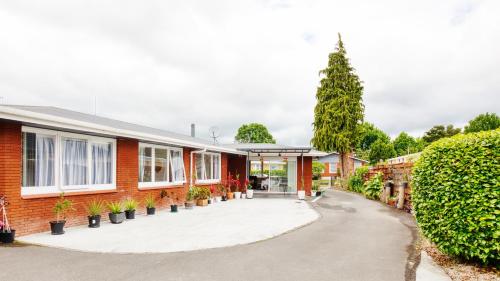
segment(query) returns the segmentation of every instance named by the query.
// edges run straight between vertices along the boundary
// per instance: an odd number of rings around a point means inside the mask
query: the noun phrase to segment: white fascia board
[[[71,119],[45,114],[28,111],[2,106],[0,106],[0,119],[4,119],[45,126],[93,133],[130,138],[135,139],[170,144],[174,145],[194,148],[205,149],[212,151],[223,152],[233,154],[246,155],[246,153],[238,150],[210,145],[167,137],[133,131],[129,130],[119,129],[107,126]]]

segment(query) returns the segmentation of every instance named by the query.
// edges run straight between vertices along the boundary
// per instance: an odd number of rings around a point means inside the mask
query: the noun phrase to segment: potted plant
[[[7,201],[4,197],[0,197],[0,208],[2,212],[2,220],[0,220],[0,242],[3,243],[13,243],[13,242],[15,238],[15,230],[10,228],[10,227],[7,215],[6,206],[8,205]]]
[[[390,196],[388,199],[388,205],[394,207],[396,207],[397,201],[398,201],[398,197],[396,196]]]
[[[129,198],[125,200],[125,213],[126,219],[135,219],[135,212],[138,205],[137,201],[132,198]]]
[[[104,210],[104,204],[102,201],[98,200],[92,200],[92,201],[88,203],[87,207],[88,217],[89,224],[88,225],[89,228],[99,228],[100,226],[101,214]]]
[[[64,193],[61,193],[60,197],[57,201],[53,209],[56,219],[55,221],[50,221],[51,233],[53,235],[59,235],[64,234],[64,226],[66,222],[65,217],[66,219],[66,213],[71,210],[73,210],[73,202],[69,200],[64,198]]]
[[[205,187],[195,187],[196,189],[196,196],[195,194],[196,204],[198,206],[207,206],[208,204],[208,199],[210,196],[210,192],[209,188]]]
[[[248,179],[245,180],[246,192],[246,198],[249,199],[253,199],[253,191],[252,186],[249,181]]]
[[[155,213],[155,201],[154,197],[150,192],[145,198],[145,205],[146,207],[147,215],[154,215]]]
[[[297,190],[298,199],[301,200],[305,200],[305,194],[304,185],[304,181],[303,176],[301,180],[301,185],[298,191]]]
[[[186,194],[186,200],[184,204],[186,209],[192,209],[194,205],[194,201],[196,194],[196,188],[193,186],[191,186]]]
[[[240,182],[239,178],[239,174],[238,173],[233,181],[233,186],[235,187],[234,198],[235,199],[240,199],[241,197]]]
[[[227,201],[226,188],[224,185],[225,184],[218,184],[217,187],[218,192],[221,196],[220,195],[220,200],[218,201]]]
[[[123,207],[121,202],[117,201],[116,202],[112,202],[107,204],[107,206],[110,212],[109,213],[109,220],[114,224],[118,224],[122,223],[125,219],[125,214],[123,211]]]
[[[231,188],[232,188],[232,178],[230,173],[229,173],[227,182],[226,183],[226,200],[229,200],[234,198],[234,195]]]

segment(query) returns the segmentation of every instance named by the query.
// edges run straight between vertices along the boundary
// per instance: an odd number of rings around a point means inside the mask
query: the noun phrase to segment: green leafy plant
[[[197,190],[195,186],[191,186],[186,194],[186,201],[193,201],[195,198]]]
[[[319,191],[320,187],[320,183],[317,181],[313,181],[312,188],[313,191]]]
[[[56,217],[56,221],[59,222],[66,219],[66,213],[71,210],[74,210],[73,206],[73,202],[69,200],[64,198],[64,193],[61,193],[59,198],[54,207],[53,206],[53,211]]]
[[[379,172],[377,174],[367,181],[365,182],[364,187],[364,193],[367,198],[371,199],[378,200],[383,189],[383,174]]]
[[[363,166],[356,169],[354,175],[353,175],[349,177],[347,187],[348,185],[348,190],[360,193],[364,192],[363,191],[363,186],[365,182],[365,177],[369,170],[367,166]]]
[[[147,208],[154,208],[156,204],[155,199],[153,195],[154,194],[149,193],[145,198],[145,204]]]
[[[107,206],[110,212],[114,214],[118,214],[123,212],[123,204],[121,202],[117,201],[113,202],[111,202],[107,204]]]
[[[468,134],[442,139],[432,144],[425,149],[415,164],[412,179],[412,202],[415,212],[417,221],[424,235],[438,247],[441,251],[450,255],[487,264],[500,264],[500,185],[499,181],[500,169],[500,129]]]
[[[94,199],[87,204],[87,211],[88,215],[92,217],[95,216],[100,215],[104,210],[104,203],[103,201]]]
[[[138,202],[132,198],[128,198],[125,200],[124,207],[125,205],[125,210],[130,211],[136,210],[138,206]]]
[[[194,199],[200,200],[204,200],[210,198],[211,193],[209,188],[207,187],[194,187],[195,191]]]

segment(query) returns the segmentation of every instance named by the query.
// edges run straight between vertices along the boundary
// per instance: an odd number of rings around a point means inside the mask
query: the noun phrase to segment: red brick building
[[[299,148],[258,144],[236,145],[215,145],[208,141],[193,137],[92,115],[51,107],[21,106],[0,106],[0,196],[5,195],[9,203],[8,211],[11,227],[21,235],[49,230],[49,221],[53,219],[52,208],[61,193],[74,202],[74,210],[66,217],[67,225],[78,225],[87,223],[86,206],[90,200],[98,199],[110,202],[132,197],[142,203],[146,195],[151,194],[157,198],[159,208],[166,208],[172,201],[183,202],[190,185],[208,185],[224,183],[228,176],[238,174],[242,183],[249,177],[256,192],[278,192],[295,193],[303,188],[309,196],[312,183],[312,153],[310,148]],[[257,163],[261,164],[258,176],[251,167]],[[162,191],[167,194],[170,201],[159,198]],[[144,206],[140,207],[139,213],[144,211]]]

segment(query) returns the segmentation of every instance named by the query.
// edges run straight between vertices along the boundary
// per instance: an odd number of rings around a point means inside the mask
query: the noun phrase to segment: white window
[[[141,143],[139,146],[139,188],[158,187],[162,186],[177,185],[185,183],[185,172],[183,159],[182,148],[175,148],[157,145]]]
[[[329,173],[337,173],[337,168],[338,162],[330,162],[329,165]]]
[[[116,170],[114,165],[115,161],[116,141],[111,139],[42,129],[23,127],[23,144],[22,195],[33,195],[40,194],[91,190],[104,190],[115,189]]]
[[[221,173],[220,166],[221,168],[221,158],[220,154],[216,153],[211,153],[205,152],[203,153],[195,153],[194,157],[195,157],[196,181],[198,183],[212,183],[220,181]]]

